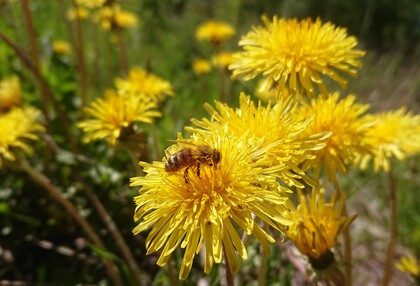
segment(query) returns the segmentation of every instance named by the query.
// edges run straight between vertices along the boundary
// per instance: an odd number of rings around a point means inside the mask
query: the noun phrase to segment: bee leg
[[[209,166],[213,166],[213,161],[209,155],[208,157],[206,157],[207,162]]]
[[[197,167],[197,177],[200,177],[200,162],[198,162]]]
[[[187,167],[186,168],[184,172],[184,179],[186,184],[190,183],[189,182],[188,173],[188,171],[190,167],[189,166]]]

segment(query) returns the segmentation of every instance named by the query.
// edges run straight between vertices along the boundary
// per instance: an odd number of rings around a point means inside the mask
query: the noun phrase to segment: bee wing
[[[173,154],[179,151],[180,149],[178,145],[174,144],[175,145],[172,145],[166,148],[164,152],[165,153],[165,157],[168,158]]]

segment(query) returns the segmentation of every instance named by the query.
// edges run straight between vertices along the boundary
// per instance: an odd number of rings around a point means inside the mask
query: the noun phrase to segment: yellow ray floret
[[[409,255],[402,257],[400,261],[396,264],[397,269],[401,271],[409,274],[417,279],[420,279],[420,264],[416,258],[411,254],[410,253]]]

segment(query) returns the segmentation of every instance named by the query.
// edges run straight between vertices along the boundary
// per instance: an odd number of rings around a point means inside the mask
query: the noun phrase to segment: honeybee
[[[186,184],[189,181],[188,176],[188,172],[189,168],[195,165],[197,166],[197,176],[200,177],[200,165],[203,164],[210,166],[217,166],[221,159],[221,155],[219,151],[207,145],[198,145],[193,148],[184,148],[168,157],[165,163],[165,172],[174,172],[179,170],[185,168],[184,176]]]

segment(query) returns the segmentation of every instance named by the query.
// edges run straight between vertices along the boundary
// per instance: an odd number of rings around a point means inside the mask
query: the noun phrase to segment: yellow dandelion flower
[[[39,110],[30,107],[26,108],[12,108],[9,112],[0,115],[0,138],[0,168],[3,164],[4,160],[11,161],[16,161],[16,152],[22,151],[28,154],[32,153],[31,145],[26,141],[30,140],[35,141],[39,139],[36,133],[45,131],[44,127],[37,122],[37,118],[39,115]]]
[[[76,2],[77,4],[91,9],[101,7],[104,5],[107,0],[76,0]]]
[[[105,139],[112,147],[120,137],[121,133],[124,129],[129,127],[136,122],[152,123],[155,117],[161,116],[160,112],[154,110],[157,108],[156,103],[145,99],[139,96],[133,96],[119,95],[113,90],[109,90],[105,93],[105,97],[96,100],[88,106],[85,110],[87,114],[93,117],[93,119],[84,120],[78,124],[78,127],[89,133],[83,141],[88,142],[98,139]]]
[[[115,20],[116,26],[123,28],[132,28],[137,26],[138,22],[138,17],[134,14],[130,12],[124,11],[119,11],[115,16]]]
[[[361,167],[365,168],[369,161],[373,159],[374,170],[378,171],[382,169],[385,171],[389,171],[390,167],[390,159],[394,157],[399,160],[403,160],[407,156],[420,153],[420,115],[415,115],[411,112],[407,112],[405,108],[401,108],[397,110],[385,112],[379,114],[368,116],[376,123],[369,129],[366,141],[374,147],[374,155],[368,154],[361,159]]]
[[[71,21],[73,21],[77,19],[84,20],[88,18],[89,16],[89,11],[86,9],[82,7],[78,7],[77,9],[69,9],[67,12],[67,19]]]
[[[106,6],[100,9],[94,18],[95,22],[99,23],[101,27],[105,30],[109,30],[117,28],[131,28],[136,27],[138,23],[138,19],[136,15],[130,12],[121,10],[121,7],[118,5],[114,5],[112,6]]]
[[[20,106],[21,104],[21,90],[19,78],[16,76],[11,76],[0,81],[0,113],[2,113],[6,112],[12,108],[16,106]]]
[[[218,21],[208,21],[198,26],[195,36],[200,41],[209,41],[217,45],[233,37],[235,33],[235,29],[230,25],[226,23]]]
[[[173,96],[173,92],[171,84],[167,81],[162,79],[159,77],[140,68],[134,68],[129,71],[129,74],[127,78],[119,78],[115,80],[115,85],[119,94],[125,94],[140,95],[145,96],[151,100],[157,102],[162,101],[168,96]]]
[[[66,41],[61,40],[57,40],[52,43],[52,50],[56,53],[62,55],[66,55],[70,53],[71,52],[71,48],[69,43]]]
[[[293,111],[297,105],[290,100],[282,100],[273,105],[263,106],[260,101],[257,106],[252,101],[249,96],[247,96],[243,93],[240,96],[240,107],[236,110],[223,103],[216,102],[216,110],[212,108],[208,103],[204,106],[211,116],[211,121],[205,118],[201,120],[192,119],[193,124],[198,127],[186,127],[188,131],[204,134],[225,132],[234,134],[240,136],[247,134],[251,137],[261,138],[264,147],[274,144],[277,145],[269,151],[272,162],[269,166],[275,165],[282,167],[278,175],[282,181],[291,186],[303,187],[299,179],[304,178],[309,184],[316,184],[298,166],[299,163],[305,160],[313,159],[312,151],[320,149],[326,145],[323,142],[324,137],[330,134],[320,132],[320,134],[312,134],[307,137],[301,136],[310,123],[311,119],[294,120]]]
[[[295,19],[279,19],[275,16],[271,22],[263,16],[265,27],[257,27],[240,39],[239,44],[245,50],[235,55],[236,61],[229,67],[233,72],[234,78],[241,77],[245,80],[249,80],[260,74],[264,76],[264,89],[270,89],[277,86],[281,90],[287,89],[291,91],[304,90],[312,97],[315,93],[313,84],[317,85],[321,93],[325,96],[328,92],[320,75],[325,75],[337,82],[345,89],[347,82],[338,72],[347,73],[354,76],[361,64],[358,58],[364,55],[363,51],[353,49],[357,44],[356,37],[348,37],[346,29],[338,27],[328,22],[323,24],[319,18],[314,22],[309,19],[299,21]]]
[[[310,262],[314,268],[326,268],[330,265],[321,265],[316,263],[322,261],[326,262],[324,258],[333,258],[331,251],[335,244],[338,236],[344,228],[345,228],[354,220],[356,216],[349,217],[342,214],[345,201],[344,193],[335,191],[328,203],[325,199],[325,188],[320,189],[315,186],[307,199],[298,189],[299,203],[296,209],[289,201],[288,207],[291,209],[289,219],[293,222],[285,228],[286,235],[295,245],[298,250],[304,255],[310,258]]]
[[[411,254],[408,255],[403,257],[402,257],[400,261],[396,264],[396,268],[401,271],[409,274],[420,281],[420,264],[418,260]]]
[[[212,70],[212,66],[210,62],[208,60],[199,58],[193,61],[192,66],[195,73],[199,75],[208,73]]]
[[[216,66],[216,67],[224,69],[228,67],[229,65],[233,63],[234,59],[233,55],[235,55],[231,52],[223,52],[216,54],[212,59],[213,64]]]
[[[313,152],[315,159],[306,161],[303,169],[306,170],[310,166],[314,168],[315,177],[319,176],[321,168],[323,167],[330,182],[336,182],[336,172],[346,173],[346,165],[354,163],[357,158],[360,154],[368,154],[372,152],[372,148],[366,140],[366,135],[373,122],[364,115],[369,106],[356,103],[356,96],[350,95],[340,100],[338,93],[334,93],[327,98],[320,97],[312,100],[310,104],[304,104],[296,110],[297,119],[308,118],[312,117],[313,119],[304,133],[305,137],[322,132],[331,132],[331,136],[326,141],[325,147]]]
[[[280,225],[287,225],[288,221],[283,217],[285,200],[284,191],[278,184],[274,175],[276,168],[268,169],[263,167],[268,163],[258,139],[251,140],[245,136],[237,137],[218,134],[210,134],[205,137],[194,134],[190,140],[180,140],[170,148],[171,154],[177,158],[150,163],[140,162],[146,176],[131,178],[131,186],[141,186],[139,194],[135,199],[136,207],[134,219],[139,222],[133,231],[134,235],[152,228],[146,239],[147,254],[158,251],[160,255],[157,264],[161,266],[165,265],[175,249],[179,247],[185,249],[180,271],[179,278],[184,279],[189,275],[193,262],[194,256],[202,250],[205,258],[204,272],[209,274],[214,263],[221,263],[223,248],[229,263],[230,269],[234,274],[238,269],[238,253],[244,260],[247,256],[247,251],[241,239],[240,229],[258,240],[267,252],[270,244],[274,242],[273,238],[260,227],[256,220],[260,220],[276,228]],[[200,146],[208,146],[205,148],[200,150]],[[171,166],[165,168],[165,162]]]

